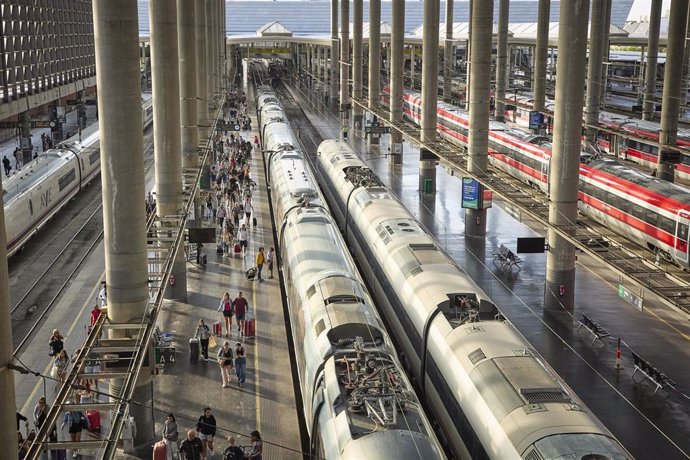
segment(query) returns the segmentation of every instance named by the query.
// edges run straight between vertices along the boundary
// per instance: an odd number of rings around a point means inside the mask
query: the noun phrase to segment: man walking
[[[233,301],[233,306],[238,327],[238,331],[240,332],[240,335],[243,335],[245,318],[246,312],[248,308],[248,304],[247,300],[243,296],[242,291],[239,291],[236,298]]]
[[[202,441],[198,438],[195,437],[195,431],[190,429],[187,433],[187,437],[180,445],[179,451],[181,455],[179,460],[202,460],[205,452],[204,450]]]

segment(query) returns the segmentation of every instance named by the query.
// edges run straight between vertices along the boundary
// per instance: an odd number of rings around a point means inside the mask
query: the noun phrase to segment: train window
[[[658,223],[658,214],[655,212],[651,210],[647,210],[646,215],[646,222],[656,227]]]
[[[675,230],[675,223],[672,219],[659,215],[658,220],[658,227],[663,231],[670,234],[673,234]]]
[[[690,165],[690,155],[683,155],[685,154],[681,155],[681,163],[685,165]]]
[[[678,226],[678,230],[677,237],[683,241],[687,241],[688,239],[688,225],[684,224],[679,224]]]
[[[99,150],[96,150],[90,154],[89,155],[89,159],[90,165],[92,165],[98,161],[100,160],[100,154]]]
[[[607,201],[611,206],[616,208],[620,208],[620,202],[622,201],[621,197],[618,196],[612,193],[609,193],[607,197]]]
[[[622,212],[627,213],[629,213],[630,206],[630,202],[628,200],[622,199],[620,202],[620,206],[619,208]]]
[[[630,210],[632,215],[637,218],[641,220],[645,219],[646,210],[642,207],[638,205],[633,204]]]
[[[69,172],[64,175],[58,180],[59,190],[60,192],[64,189],[71,183],[76,179],[76,173],[74,169],[71,169]]]

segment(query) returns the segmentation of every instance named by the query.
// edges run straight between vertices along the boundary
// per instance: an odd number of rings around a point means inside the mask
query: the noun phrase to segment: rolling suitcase
[[[222,325],[221,321],[216,321],[218,322],[213,323],[213,334],[217,336],[222,336]]]
[[[89,424],[89,432],[100,432],[101,426],[101,422],[100,411],[86,411],[85,414],[88,420]]]
[[[251,319],[247,319],[244,323],[244,337],[246,338],[250,338],[255,336],[256,330],[256,323],[254,318],[249,318]]]
[[[257,225],[257,218],[255,217],[252,218],[252,223],[253,227],[256,227]]]
[[[241,247],[239,243],[236,243],[234,246],[234,253],[239,254],[241,251]]]
[[[167,456],[167,446],[165,442],[161,440],[161,441],[156,442],[153,449],[153,457],[152,455],[153,460],[166,460]]]
[[[193,363],[197,363],[199,359],[200,348],[199,345],[199,339],[195,338],[191,338],[189,341],[190,353],[190,362]]]

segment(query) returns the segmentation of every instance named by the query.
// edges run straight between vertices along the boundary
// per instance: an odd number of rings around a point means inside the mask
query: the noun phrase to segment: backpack
[[[239,460],[244,458],[244,454],[242,450],[239,446],[228,446],[223,453],[223,460]]]

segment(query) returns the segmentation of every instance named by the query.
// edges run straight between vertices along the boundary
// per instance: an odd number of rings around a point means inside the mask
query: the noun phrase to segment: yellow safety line
[[[69,337],[74,330],[78,322],[86,319],[85,312],[86,308],[92,304],[96,296],[96,293],[100,286],[100,281],[94,287],[90,293],[87,301],[83,305],[80,310],[79,315],[76,316],[71,326],[64,337]],[[30,403],[34,398],[37,392],[42,386],[42,382],[40,379],[35,385],[33,389],[22,408],[20,413],[26,413],[26,411],[30,409]],[[51,367],[54,365],[51,359],[41,375],[49,375]],[[104,279],[105,275],[105,269],[99,279]],[[32,408],[30,412],[34,412]]]

